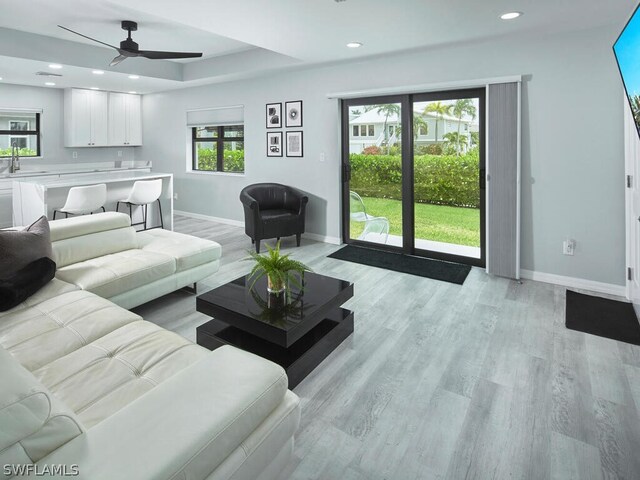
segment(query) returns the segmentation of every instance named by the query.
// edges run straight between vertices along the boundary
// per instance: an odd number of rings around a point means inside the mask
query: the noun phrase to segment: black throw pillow
[[[43,257],[30,263],[17,271],[9,277],[0,281],[0,311],[6,311],[18,305],[35,293],[55,277],[56,265],[54,261],[47,257]]]

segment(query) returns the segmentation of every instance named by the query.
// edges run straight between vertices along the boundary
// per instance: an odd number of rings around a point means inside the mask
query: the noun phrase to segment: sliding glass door
[[[403,164],[403,145],[401,131],[403,104],[391,97],[372,100],[363,100],[346,106],[345,119],[348,139],[344,146],[347,159],[346,166],[349,177],[345,200],[348,206],[347,223],[348,237],[359,242],[399,247],[403,247]]]
[[[484,164],[484,89],[411,95],[343,100],[343,235],[346,242],[483,266],[485,262],[484,236],[485,222]]]

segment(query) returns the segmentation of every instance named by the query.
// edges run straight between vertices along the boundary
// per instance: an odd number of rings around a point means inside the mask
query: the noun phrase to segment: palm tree
[[[424,132],[424,135],[428,135],[428,124],[422,116],[414,113],[413,118],[413,124],[414,140],[416,140],[418,136],[421,128]]]
[[[459,155],[458,151],[458,147],[461,145],[466,146],[468,141],[466,136],[456,132],[450,132],[443,135],[447,148],[452,147],[458,156]]]
[[[435,141],[438,142],[438,124],[440,119],[445,115],[449,114],[450,110],[451,110],[452,106],[438,101],[439,102],[430,102],[424,110],[424,113],[435,113],[436,115]]]
[[[456,100],[451,109],[452,114],[457,118],[458,127],[457,128],[457,137],[459,142],[461,137],[460,133],[462,117],[466,115],[470,116],[474,120],[476,116],[476,107],[472,99],[460,99]],[[456,143],[456,151],[459,156],[460,154],[460,143]]]
[[[428,134],[428,124],[422,116],[414,114],[413,117],[413,132],[414,140],[418,140],[417,139],[419,135],[420,128],[422,128],[424,132],[424,136]],[[402,125],[397,125],[395,130],[397,135],[401,137],[402,131]]]
[[[630,97],[630,100],[632,112],[636,124],[640,124],[640,95],[635,94]]]
[[[372,105],[365,107],[365,111],[370,111],[375,109],[377,114],[384,115],[385,118],[383,127],[384,129],[384,134],[385,144],[387,148],[387,154],[389,151],[389,132],[387,126],[389,117],[395,115],[398,119],[400,116],[401,108],[399,104],[391,103],[388,104]]]
[[[479,145],[479,132],[472,131],[474,132],[470,132],[471,146],[474,147]]]

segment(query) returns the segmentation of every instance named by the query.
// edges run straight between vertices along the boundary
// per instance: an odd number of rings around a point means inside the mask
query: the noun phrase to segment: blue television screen
[[[640,135],[640,5],[639,5],[616,41],[613,48],[624,85],[627,96],[639,135]]]

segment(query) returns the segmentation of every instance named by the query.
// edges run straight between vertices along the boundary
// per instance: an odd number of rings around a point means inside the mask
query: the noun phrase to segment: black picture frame
[[[298,100],[294,101],[285,102],[285,124],[286,128],[299,128],[303,126],[303,100]]]
[[[304,156],[303,131],[286,131],[286,157],[295,157],[299,158]],[[291,142],[290,138],[294,138],[299,137],[299,149],[297,150],[290,151],[290,142]]]
[[[283,131],[277,132],[267,132],[267,146],[266,151],[267,157],[283,157]]]
[[[270,103],[266,104],[265,115],[266,127],[267,129],[282,128],[282,103]]]

